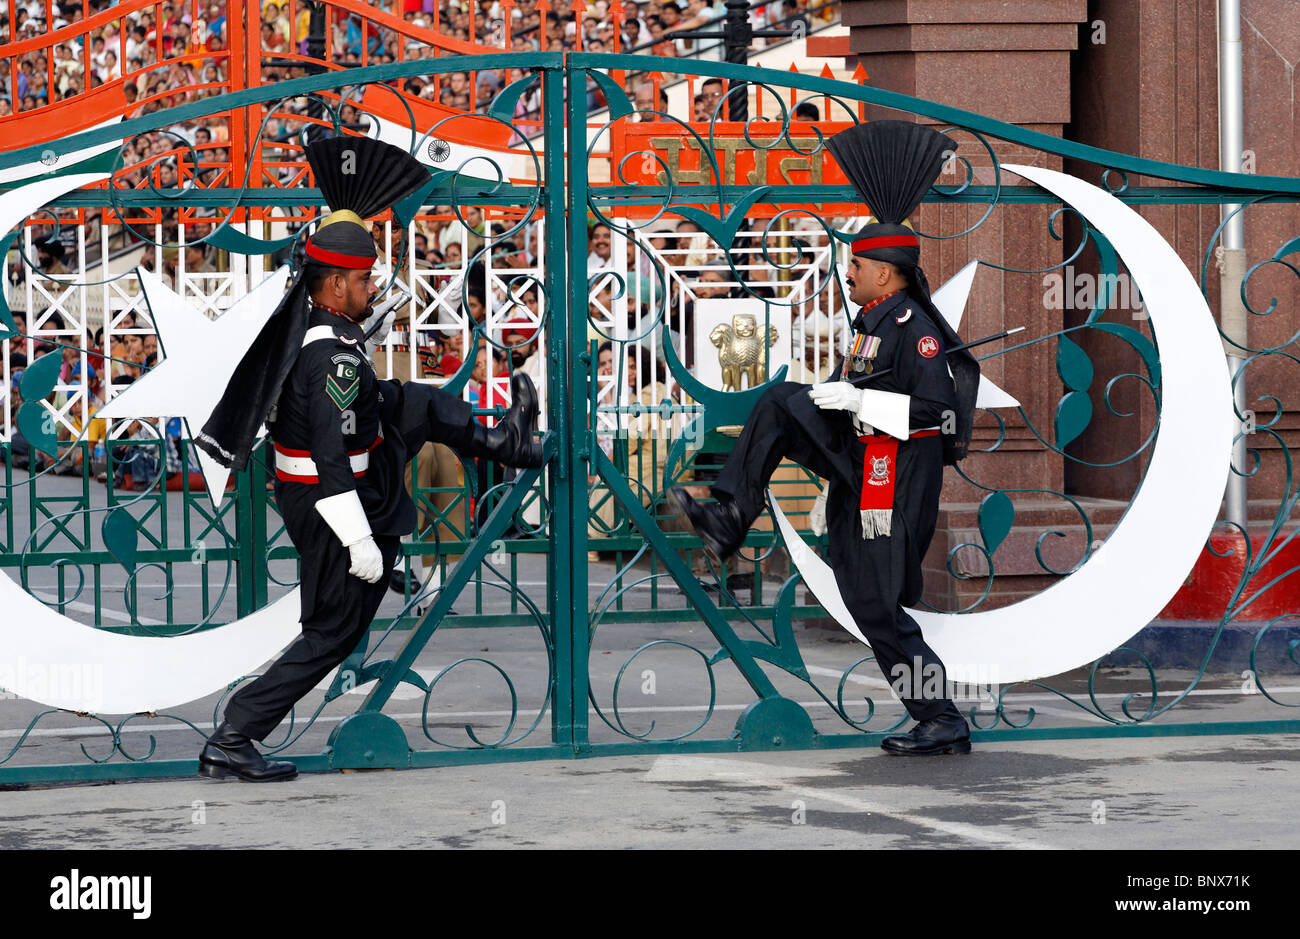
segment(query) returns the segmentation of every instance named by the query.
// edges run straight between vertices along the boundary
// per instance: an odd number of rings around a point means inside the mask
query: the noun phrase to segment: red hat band
[[[895,247],[910,247],[919,249],[920,245],[919,235],[890,235],[861,238],[852,242],[852,250],[854,254],[866,251]]]
[[[305,254],[314,261],[331,266],[352,269],[370,269],[376,261],[376,257],[367,257],[331,251],[321,248],[308,240],[305,245]]]

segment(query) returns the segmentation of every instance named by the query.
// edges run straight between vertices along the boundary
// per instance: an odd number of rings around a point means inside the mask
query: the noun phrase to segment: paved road
[[[827,751],[699,756],[667,755],[350,773],[304,774],[293,782],[261,785],[191,779],[6,792],[0,800],[0,848],[439,848],[901,848],[1283,848],[1300,844],[1300,821],[1293,811],[1300,751],[1291,737],[1249,737],[984,743],[969,758],[901,759],[875,751]]]

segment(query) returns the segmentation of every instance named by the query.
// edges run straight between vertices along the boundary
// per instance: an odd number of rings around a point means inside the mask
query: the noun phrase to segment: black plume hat
[[[826,144],[877,220],[861,229],[852,242],[853,255],[896,264],[909,281],[909,293],[914,296],[941,335],[945,350],[961,344],[960,338],[932,302],[927,278],[919,265],[920,237],[904,224],[938,176],[947,157],[957,149],[953,139],[929,127],[908,122],[889,120],[857,125],[830,138]],[[944,463],[952,465],[968,454],[979,381],[979,365],[968,349],[946,356],[953,379],[957,406],[955,432],[943,436]]]
[[[378,257],[364,219],[385,210],[417,190],[429,180],[429,172],[419,161],[401,148],[366,137],[339,136],[313,142],[306,149],[306,157],[318,186],[331,211],[304,246],[308,259],[317,263],[346,268],[370,268]]]
[[[875,221],[858,233],[853,242],[853,254],[897,264],[902,267],[915,267],[919,261],[919,238],[904,222],[916,208],[939,174],[948,155],[957,149],[951,138],[927,126],[896,120],[885,120],[856,125],[827,140],[827,146],[872,213]]]
[[[309,144],[305,155],[331,212],[304,245],[308,263],[368,271],[378,256],[365,220],[419,190],[431,178],[422,164],[402,149],[367,137],[333,137]],[[307,328],[312,305],[302,271],[234,370],[223,395],[194,442],[223,465],[240,470],[246,466],[259,435],[259,431],[297,359]]]

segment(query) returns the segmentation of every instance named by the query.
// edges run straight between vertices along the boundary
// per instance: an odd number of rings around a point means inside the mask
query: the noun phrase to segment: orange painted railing
[[[305,0],[284,0],[283,11],[290,24],[288,42],[278,49],[262,48],[263,6],[243,0],[226,0],[226,41],[216,49],[190,42],[179,51],[164,44],[160,0],[127,0],[92,15],[88,0],[83,0],[82,19],[52,31],[6,43],[0,63],[15,91],[22,58],[44,55],[48,89],[56,80],[55,48],[72,39],[81,39],[82,80],[88,82],[93,68],[88,34],[113,22],[119,28],[114,38],[122,75],[66,99],[0,118],[6,146],[22,147],[70,135],[117,117],[135,117],[147,109],[274,84],[283,72],[345,71],[351,66],[337,63],[335,27],[352,17],[359,25],[360,40],[356,65],[375,65],[374,38],[396,39],[396,61],[408,59],[408,53],[437,57],[499,52],[514,45],[512,13],[518,0],[501,0],[502,19],[495,21],[491,46],[467,42],[444,34],[439,4],[422,17],[432,25],[419,26],[363,0],[328,0],[324,5],[323,53],[317,58],[306,54],[303,16],[309,13]],[[229,111],[216,110],[206,120],[213,138],[190,149],[172,142],[121,168],[113,180],[114,187],[144,187],[148,173],[156,186],[166,189],[159,158],[174,157],[177,187],[193,184],[205,188],[240,188],[245,182],[256,188],[291,188],[304,182],[306,170],[298,141],[274,132],[256,139],[272,105]],[[420,133],[453,116],[439,134],[455,141],[504,153],[524,153],[506,126],[473,113],[480,76],[469,73],[469,109],[448,106],[439,100],[450,76],[431,76],[433,100],[395,87],[398,97],[372,85],[355,104],[357,110],[405,126],[408,107]],[[774,154],[766,164],[747,156],[740,166],[742,177],[756,182],[800,179],[819,180],[821,166],[794,153]],[[635,149],[664,150],[654,138],[668,132],[681,134],[680,126],[618,123],[594,158],[611,161]],[[157,26],[150,40],[155,61],[142,68],[128,68],[127,15],[151,13]],[[623,2],[614,0],[606,14],[614,30],[613,51],[623,49]],[[173,9],[199,21],[207,7],[207,0],[173,0]],[[537,38],[544,51],[548,44],[546,21],[552,0],[537,0],[535,10],[542,19]],[[742,138],[744,127],[723,122],[712,127],[715,137]],[[165,87],[154,81],[138,96],[127,91],[145,76],[165,76]],[[540,114],[514,120],[524,134],[541,129]],[[637,77],[651,85],[656,103],[663,75],[654,71]],[[477,35],[477,3],[468,8],[469,35]],[[570,9],[580,22],[587,8],[582,0],[573,0]],[[177,204],[182,221],[199,221],[193,209]],[[296,122],[323,122],[325,118],[296,114],[284,116]],[[138,223],[154,224],[156,211],[142,210]],[[47,23],[57,16],[53,0],[45,0]],[[757,95],[754,117],[763,118],[764,95]],[[13,26],[19,0],[0,0],[8,5]],[[681,170],[690,171],[692,154],[682,153]],[[309,209],[289,212],[289,218],[310,217]],[[696,79],[688,78],[688,100],[694,98]],[[621,85],[627,76],[615,71],[610,75]],[[321,98],[338,102],[339,94],[322,93]],[[263,209],[252,209],[253,219],[263,217]],[[107,211],[104,222],[118,221]]]
[[[163,107],[204,96],[217,96],[271,83],[272,73],[288,69],[343,70],[336,62],[332,24],[340,18],[357,17],[367,39],[383,29],[397,35],[397,61],[406,60],[408,48],[430,48],[434,56],[499,53],[500,47],[466,42],[438,33],[439,14],[433,13],[434,28],[421,28],[360,0],[330,0],[326,3],[325,56],[314,59],[295,46],[273,52],[261,48],[262,9],[258,4],[227,0],[224,48],[212,49],[188,44],[183,51],[164,53],[163,29],[155,28],[151,43],[155,59],[142,68],[131,69],[127,53],[127,31],[135,25],[126,16],[150,12],[156,24],[163,8],[159,0],[127,0],[90,16],[89,0],[83,0],[83,19],[30,38],[12,37],[0,53],[0,66],[8,75],[10,92],[15,98],[23,60],[43,60],[48,102],[26,111],[16,99],[13,113],[0,118],[6,148],[24,147],[73,134],[114,118],[137,116],[153,105]],[[227,159],[221,167],[222,185],[238,185],[251,159],[254,185],[274,184],[262,170],[263,154],[248,149],[267,109],[215,113],[218,141],[207,150],[227,149]],[[92,67],[90,33],[114,23],[119,77],[90,87]],[[82,92],[63,100],[51,100],[58,81],[56,48],[71,41],[80,42]],[[403,93],[422,127],[464,111]],[[458,129],[477,128],[476,145],[505,148],[508,134],[488,134],[488,122],[457,124]],[[404,110],[392,96],[367,96],[358,110],[380,109],[404,116]],[[165,77],[167,87],[135,96],[127,91],[145,76]],[[301,0],[286,0],[283,7],[297,39],[297,22],[307,5]],[[181,0],[173,5],[201,20],[207,2]],[[361,42],[361,65],[371,65],[370,41]],[[59,8],[45,0],[47,23],[57,22]],[[16,23],[17,0],[7,0],[11,25]],[[503,44],[510,42],[509,15],[502,31]],[[477,76],[470,75],[471,102],[475,100]],[[434,78],[435,94],[444,79]],[[390,97],[387,108],[380,97]]]

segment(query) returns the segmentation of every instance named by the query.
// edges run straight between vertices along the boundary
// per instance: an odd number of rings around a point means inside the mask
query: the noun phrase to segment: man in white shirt
[[[143,58],[143,54],[147,44],[146,36],[148,31],[142,26],[135,26],[129,32],[126,41],[126,56],[128,61],[137,58]]]
[[[587,259],[588,272],[611,267],[611,231],[608,225],[599,222],[590,229],[589,242],[591,250]]]
[[[680,21],[670,29],[666,29],[665,33],[688,31],[700,29],[707,29],[714,19],[719,18],[721,14],[705,0],[690,0],[680,15]],[[704,40],[676,39],[673,45],[679,57],[698,56],[703,52],[721,45],[719,40]]]

